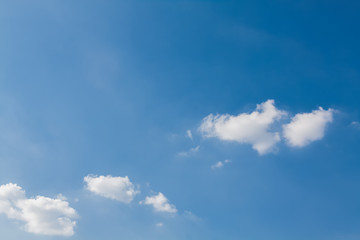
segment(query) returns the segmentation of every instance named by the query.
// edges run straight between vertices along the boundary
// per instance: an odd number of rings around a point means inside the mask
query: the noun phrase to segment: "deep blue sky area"
[[[8,240],[29,239],[55,239],[194,240],[360,240],[360,132],[360,2],[324,0],[181,1],[63,0],[0,0],[0,185],[15,183],[25,191],[28,198],[40,196],[63,199],[77,212],[73,235],[50,234],[37,225],[42,232],[34,233],[31,220],[25,217],[12,218],[4,209],[5,194],[0,189],[0,238]],[[221,130],[214,130],[209,138],[201,129],[205,116],[244,116],[272,98],[276,108],[286,112],[266,130],[279,133],[279,141],[264,155],[252,145],[260,136],[258,124],[254,128],[233,124],[229,134],[235,134],[237,139],[230,140]],[[332,116],[323,129],[323,135],[303,145],[291,145],[283,127],[306,113],[314,113],[320,107]],[[93,176],[128,177],[138,191],[133,200],[126,203],[93,193],[83,180],[89,174]],[[177,213],[161,212],[146,203],[146,197],[160,193],[164,194]],[[293,138],[298,139],[306,131],[301,129]],[[19,209],[26,217],[26,208],[15,204]],[[239,139],[248,130],[254,135]],[[301,126],[308,127],[317,121],[313,120]],[[314,128],[313,135],[322,128]]]

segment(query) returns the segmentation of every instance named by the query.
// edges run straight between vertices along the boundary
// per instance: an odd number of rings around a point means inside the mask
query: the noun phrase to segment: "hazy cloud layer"
[[[76,222],[72,219],[77,217],[76,211],[72,208],[69,205],[65,198],[60,196],[54,199],[42,196],[38,196],[34,198],[26,198],[25,191],[19,186],[12,183],[0,186],[0,213],[3,213],[7,215],[9,219],[15,219],[25,223],[23,229],[28,232],[36,234],[66,236],[72,236],[74,233],[74,229]]]

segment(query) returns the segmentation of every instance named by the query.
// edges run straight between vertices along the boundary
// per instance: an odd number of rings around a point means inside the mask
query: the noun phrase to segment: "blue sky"
[[[352,240],[360,238],[360,122],[360,47],[360,34],[358,30],[360,4],[355,1],[243,1],[84,1],[58,0],[0,1],[0,239],[74,239],[78,240],[107,239],[170,239],[319,240]]]

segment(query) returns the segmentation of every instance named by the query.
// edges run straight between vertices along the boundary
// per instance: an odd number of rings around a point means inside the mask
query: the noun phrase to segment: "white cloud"
[[[186,132],[188,139],[189,137],[192,141],[193,139],[193,138],[191,130],[187,130]]]
[[[200,150],[200,146],[196,146],[196,147],[190,149],[190,150],[183,152],[178,153],[179,156],[186,157],[190,155],[191,154],[198,152]]]
[[[278,132],[270,132],[269,129],[272,124],[286,114],[286,112],[277,109],[274,105],[274,100],[268,100],[265,102],[257,105],[256,110],[251,113],[244,113],[234,116],[228,114],[220,115],[219,114],[215,115],[211,114],[204,118],[199,129],[203,136],[208,138],[212,137],[216,137],[221,140],[230,141],[235,141],[241,143],[247,143],[252,145],[252,148],[262,155],[272,151],[276,143],[280,141],[280,136]]]
[[[65,198],[61,195],[54,199],[42,196],[38,196],[35,198],[26,198],[24,190],[16,184],[10,183],[5,185],[0,185],[0,213],[4,213],[11,219],[15,219],[25,223],[24,228],[25,231],[36,234],[66,236],[72,236],[74,233],[74,228],[77,223],[71,219],[78,217],[75,210],[71,208]]]
[[[292,120],[289,124],[283,125],[283,134],[287,141],[290,146],[297,147],[302,147],[314,141],[322,139],[324,135],[325,128],[328,123],[332,122],[333,118],[333,114],[334,110],[332,109],[324,110],[321,106],[318,110],[314,110],[310,113],[300,113],[295,115]]]
[[[214,169],[221,168],[226,164],[231,162],[232,161],[227,159],[223,161],[218,161],[218,162],[212,165],[211,164],[211,169]]]
[[[156,195],[150,197],[146,197],[145,200],[140,202],[140,204],[151,205],[152,205],[155,211],[159,212],[176,213],[177,211],[176,207],[174,205],[170,204],[167,198],[160,192]]]
[[[128,176],[124,177],[113,177],[109,175],[107,176],[93,176],[89,175],[85,177],[84,176],[84,180],[87,184],[87,189],[92,192],[98,195],[125,203],[130,203],[139,192],[129,180]]]

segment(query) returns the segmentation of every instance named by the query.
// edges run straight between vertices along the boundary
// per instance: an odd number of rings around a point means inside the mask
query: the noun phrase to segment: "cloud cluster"
[[[125,203],[130,203],[139,192],[140,191],[136,190],[133,184],[129,179],[128,176],[122,177],[113,177],[109,175],[107,176],[93,176],[89,175],[84,177],[84,181],[87,185],[86,188],[90,191],[98,195]]]
[[[146,197],[145,200],[140,202],[140,204],[151,205],[154,209],[155,211],[159,212],[176,213],[177,211],[176,207],[174,205],[170,204],[168,199],[160,192],[157,195]]]
[[[134,198],[140,191],[136,190],[133,183],[129,179],[128,177],[114,177],[109,175],[107,176],[93,176],[89,175],[84,177],[84,181],[88,190],[94,193],[103,197],[119,201],[119,202],[128,203],[132,202]],[[141,204],[152,205],[155,211],[159,212],[176,213],[177,211],[176,207],[170,203],[163,193],[159,192],[158,195],[145,197],[145,200],[138,202]]]
[[[15,219],[25,223],[24,228],[25,231],[36,234],[66,236],[72,236],[74,233],[74,229],[76,222],[72,219],[77,217],[76,211],[70,207],[68,202],[61,196],[55,199],[42,196],[38,196],[35,198],[26,198],[25,191],[19,186],[12,183],[11,183],[0,186],[0,213],[4,213],[11,219]]]
[[[225,114],[209,115],[203,119],[199,129],[204,138],[217,138],[224,141],[231,141],[249,144],[261,155],[273,151],[276,145],[283,138],[290,147],[303,147],[324,137],[326,126],[333,121],[333,115],[336,110],[330,109],[326,110],[320,107],[308,113],[297,113],[285,124],[279,125],[279,121],[289,115],[286,111],[277,109],[272,99],[257,105],[253,112],[236,115]],[[24,190],[16,184],[9,183],[0,186],[0,214],[5,214],[10,219],[14,219],[24,223],[23,228],[27,232],[44,235],[63,236],[73,236],[76,224],[77,212],[71,207],[66,199],[60,195],[56,198],[38,196],[28,199]],[[127,204],[131,203],[140,192],[130,180],[128,176],[122,177],[87,175],[84,179],[86,189],[97,195]],[[159,192],[154,195],[145,197],[145,199],[138,204],[149,205],[157,212],[175,214],[178,210],[167,198],[163,193]],[[200,146],[196,146],[188,151],[179,153],[179,156],[188,156],[199,151]],[[211,165],[211,169],[218,169],[231,162],[230,160],[224,160]],[[188,129],[186,137],[193,139],[192,133]],[[359,127],[359,122],[352,122],[352,126]],[[160,222],[155,225],[160,227],[164,224]]]
[[[240,143],[244,143],[251,144],[253,149],[257,151],[261,155],[274,151],[275,146],[281,139],[280,132],[272,130],[276,122],[288,115],[287,112],[277,109],[273,100],[268,100],[265,102],[257,105],[256,109],[250,113],[242,113],[235,116],[227,114],[222,115],[218,114],[216,115],[210,114],[202,120],[199,130],[203,137],[208,138],[215,137],[224,141],[234,141]],[[332,109],[324,110],[322,107],[309,113],[301,113],[297,114],[292,118],[290,123],[283,125],[283,135],[289,146],[295,147],[302,147],[312,142],[323,138],[326,125],[332,121],[334,110]]]
[[[16,184],[10,183],[0,186],[0,214],[5,214],[10,219],[14,219],[24,223],[23,229],[28,232],[41,235],[64,236],[70,236],[74,235],[74,228],[77,223],[73,220],[79,216],[75,210],[71,208],[65,197],[60,194],[57,198],[52,198],[41,196],[37,196],[34,198],[27,198],[24,190]],[[89,175],[83,178],[87,189],[92,192],[103,197],[126,203],[130,203],[139,192],[134,186],[128,177],[96,176]],[[169,203],[169,200],[160,192],[156,195],[147,197],[139,204],[151,205],[156,212],[176,213],[177,209],[174,205]]]

